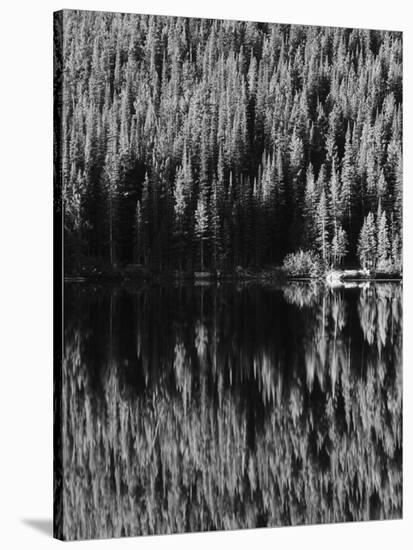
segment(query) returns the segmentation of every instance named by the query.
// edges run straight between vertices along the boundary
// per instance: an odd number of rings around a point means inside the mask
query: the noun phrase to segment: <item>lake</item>
[[[126,536],[208,530],[397,518],[402,516],[402,287],[400,283],[374,284],[335,289],[308,283],[292,283],[282,287],[243,284],[116,287],[66,283],[65,288],[65,320],[62,392],[64,491],[64,534],[67,539]]]

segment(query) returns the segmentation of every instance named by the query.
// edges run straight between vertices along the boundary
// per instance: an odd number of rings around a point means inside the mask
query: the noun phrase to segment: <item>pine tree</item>
[[[276,246],[277,254],[275,260],[282,258],[286,250],[286,240],[284,237],[284,233],[287,222],[285,214],[286,208],[286,197],[283,162],[281,149],[277,149],[274,174],[275,180],[275,223],[274,238],[276,242]]]
[[[306,176],[306,185],[304,201],[304,211],[305,229],[303,237],[305,248],[311,248],[315,239],[315,229],[316,207],[316,194],[314,174],[312,164],[310,163],[307,169]]]
[[[353,195],[355,186],[355,171],[353,147],[351,141],[350,127],[347,128],[344,155],[342,163],[341,180],[341,206],[345,222],[351,233],[352,227],[353,199]]]
[[[182,263],[184,247],[185,229],[186,197],[185,199],[185,175],[183,169],[179,168],[176,174],[174,194],[174,227],[175,237],[178,242],[178,253],[180,270],[182,268]]]
[[[400,242],[402,242],[402,233],[403,215],[402,200],[403,178],[403,170],[402,159],[400,156],[397,164],[395,176],[394,199],[394,216],[395,234],[399,236]]]
[[[150,192],[150,182],[148,172],[146,172],[144,180],[142,187],[141,200],[141,209],[143,225],[142,249],[144,261],[145,265],[149,264],[151,259],[151,247],[152,237],[151,233],[152,221],[152,208]]]
[[[210,222],[211,232],[213,264],[216,270],[221,262],[222,247],[221,244],[221,196],[216,178],[215,177],[212,184],[211,211],[211,218]]]
[[[317,208],[317,247],[322,259],[323,265],[327,266],[330,260],[329,228],[329,219],[327,209],[327,203],[326,196],[324,188],[321,193],[320,199]]]
[[[386,212],[383,210],[381,213],[381,205],[379,202],[379,207],[377,215],[377,226],[378,224],[377,233],[377,269],[384,271],[389,267],[389,248],[388,229],[387,225]]]
[[[384,208],[388,208],[390,206],[388,185],[384,175],[384,173],[383,169],[381,169],[379,175],[377,186],[378,201],[382,204]]]
[[[395,271],[400,273],[402,270],[402,249],[399,235],[396,235],[394,239],[393,238],[391,253],[392,267]]]
[[[373,213],[371,211],[365,218],[359,237],[358,244],[358,257],[363,268],[371,269],[375,267],[376,261],[377,244],[376,239],[376,226]]]
[[[205,198],[201,195],[198,200],[197,207],[195,213],[195,234],[200,244],[200,249],[201,271],[203,271],[204,267],[204,243],[208,238],[208,219],[207,206],[205,200]]]
[[[302,213],[303,193],[304,189],[302,183],[304,173],[304,148],[302,140],[294,130],[291,138],[290,149],[290,157],[289,174],[293,213],[290,228],[290,232],[292,243],[294,247],[298,246],[301,239],[302,223],[301,225]]]
[[[348,241],[346,233],[344,229],[338,224],[337,230],[333,237],[331,247],[332,260],[334,265],[340,265],[345,257],[348,251]]]
[[[340,197],[340,184],[337,172],[335,166],[335,162],[333,159],[332,164],[332,172],[330,182],[330,191],[329,195],[330,199],[330,209],[332,221],[333,229],[333,238],[338,244],[339,240],[338,234],[339,230],[339,226],[341,218]]]
[[[108,215],[109,237],[108,241],[109,247],[109,261],[111,266],[116,265],[117,231],[119,199],[118,193],[119,179],[119,166],[117,120],[116,104],[112,110],[110,127],[111,133],[107,155],[106,155],[104,171],[106,179],[106,191],[108,203]]]

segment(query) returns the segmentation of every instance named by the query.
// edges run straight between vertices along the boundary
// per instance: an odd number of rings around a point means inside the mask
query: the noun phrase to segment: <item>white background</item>
[[[0,303],[0,548],[47,548],[61,543],[52,539],[50,533],[52,510],[52,10],[71,8],[255,20],[277,22],[404,30],[404,122],[405,140],[404,211],[405,215],[404,338],[404,520],[400,521],[269,529],[220,533],[138,538],[76,543],[79,547],[163,549],[215,548],[261,546],[277,548],[375,548],[413,548],[412,474],[413,462],[411,441],[412,355],[407,348],[412,332],[410,275],[412,262],[410,255],[413,198],[410,190],[412,138],[412,93],[413,21],[408,0],[340,0],[304,0],[262,1],[210,0],[204,3],[179,0],[125,1],[100,0],[62,4],[56,1],[20,2],[10,0],[1,6],[0,21]]]

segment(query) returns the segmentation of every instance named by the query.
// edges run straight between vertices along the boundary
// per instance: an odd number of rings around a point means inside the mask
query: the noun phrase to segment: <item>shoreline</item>
[[[159,271],[138,267],[129,267],[114,269],[95,270],[69,275],[63,277],[64,282],[81,283],[110,283],[167,282],[180,282],[208,283],[233,282],[282,283],[294,282],[313,283],[323,283],[330,287],[343,286],[348,283],[391,282],[402,282],[403,278],[402,274],[391,274],[387,275],[381,273],[358,276],[354,274],[355,270],[330,270],[317,277],[291,275],[287,273],[279,266],[269,268],[256,271],[240,268],[233,271],[218,272],[208,271],[192,271],[180,272],[176,270],[164,271]]]

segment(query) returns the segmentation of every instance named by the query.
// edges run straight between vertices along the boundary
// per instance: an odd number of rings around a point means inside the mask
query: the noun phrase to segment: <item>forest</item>
[[[185,271],[230,271],[240,267],[256,270],[282,265],[285,258],[303,257],[325,270],[335,267],[358,266],[389,274],[402,274],[402,34],[397,32],[75,11],[63,11],[60,164],[64,217],[65,273],[73,275],[100,265],[113,269],[132,264],[160,272]]]

